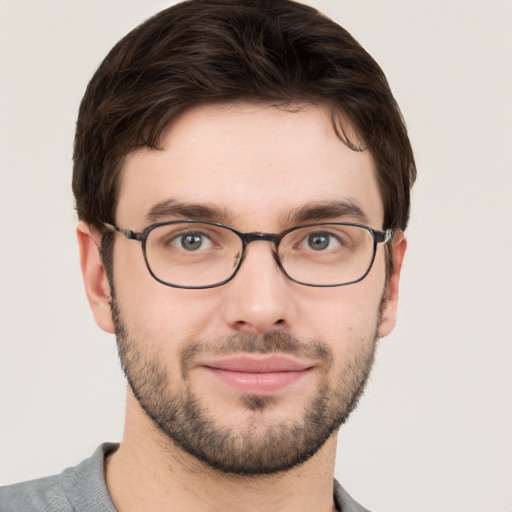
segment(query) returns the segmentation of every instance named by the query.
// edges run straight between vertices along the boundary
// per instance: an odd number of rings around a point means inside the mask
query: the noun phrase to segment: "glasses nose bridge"
[[[270,242],[273,246],[273,250],[276,255],[278,251],[278,247],[281,237],[277,234],[261,232],[252,232],[248,233],[239,233],[239,235],[242,240],[244,248],[245,249],[248,244],[255,241],[261,241]]]
[[[279,267],[281,267],[281,265],[278,254],[278,247],[280,240],[280,235],[276,234],[260,232],[251,232],[249,233],[239,233],[239,237],[240,237],[243,243],[243,259],[245,259],[245,254],[247,247],[249,243],[257,241],[261,241],[270,242],[272,245],[273,255],[275,260]]]
[[[256,232],[252,232],[248,233],[241,233],[239,234],[243,241],[245,245],[255,241],[267,241],[272,242],[276,247],[279,237],[279,235],[274,234],[270,233]]]

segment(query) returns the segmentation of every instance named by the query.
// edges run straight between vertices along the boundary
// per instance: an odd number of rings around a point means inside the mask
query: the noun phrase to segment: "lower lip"
[[[304,370],[296,371],[279,371],[264,373],[266,372],[249,372],[231,371],[208,367],[203,367],[220,380],[229,386],[243,393],[252,394],[267,394],[279,391],[291,385],[309,374],[310,368]]]

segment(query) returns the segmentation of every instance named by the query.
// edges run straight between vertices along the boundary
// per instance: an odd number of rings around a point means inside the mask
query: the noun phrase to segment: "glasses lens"
[[[322,224],[295,229],[288,233],[281,241],[279,248],[279,256],[284,270],[290,278],[303,284],[331,286],[336,285],[348,284],[359,280],[365,276],[371,266],[374,255],[374,241],[372,232],[368,229],[360,226],[337,224]]]
[[[185,287],[203,287],[214,286],[230,278],[238,266],[242,252],[242,243],[239,237],[227,228],[206,223],[194,222],[185,222],[159,225],[151,230],[146,238],[145,251],[146,260],[151,273],[159,280],[171,285]]]

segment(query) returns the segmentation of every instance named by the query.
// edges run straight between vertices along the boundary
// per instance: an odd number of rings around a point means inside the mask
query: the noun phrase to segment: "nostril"
[[[282,319],[280,319],[276,321],[275,324],[278,325],[282,325],[284,322],[284,320]]]

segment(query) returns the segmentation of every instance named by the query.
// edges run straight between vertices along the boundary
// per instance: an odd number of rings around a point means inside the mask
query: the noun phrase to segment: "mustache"
[[[180,356],[181,368],[186,372],[202,354],[217,356],[225,356],[240,353],[275,354],[275,353],[288,354],[300,358],[314,359],[323,362],[326,366],[330,367],[333,361],[332,351],[328,345],[317,340],[301,340],[288,333],[274,331],[258,336],[248,333],[236,333],[228,337],[199,340],[191,340],[181,352]]]

